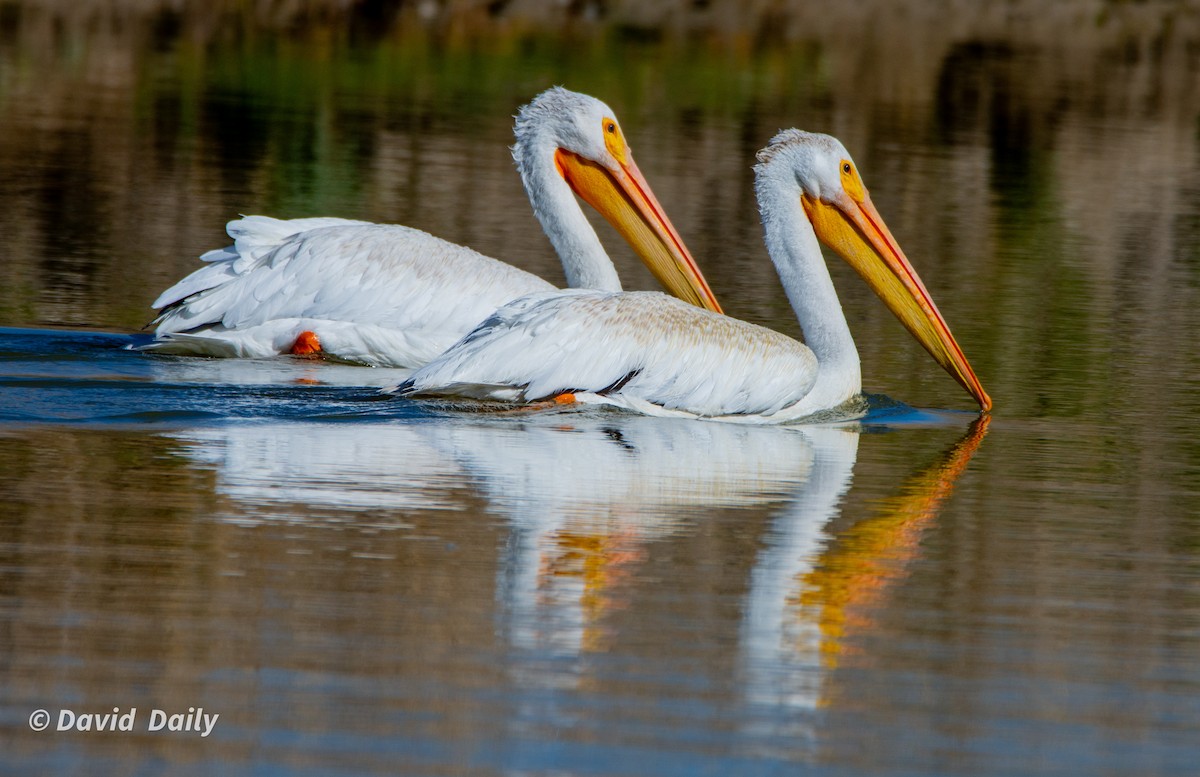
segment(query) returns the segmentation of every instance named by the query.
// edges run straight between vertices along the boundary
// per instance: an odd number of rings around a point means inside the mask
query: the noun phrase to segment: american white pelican
[[[412,228],[333,218],[282,220],[253,215],[228,223],[234,245],[201,256],[207,264],[168,289],[157,300],[156,339],[142,349],[167,353],[243,357],[320,351],[341,360],[408,368],[421,365],[443,351],[500,306],[520,296],[555,288],[540,277]],[[560,256],[569,286],[614,291],[622,289],[615,268],[573,195],[572,190],[604,215],[633,247],[668,291],[694,304],[720,309],[707,283],[637,167],[612,109],[596,98],[555,87],[535,97],[516,117],[513,156],[535,213]]]
[[[531,295],[503,307],[479,327],[395,389],[405,395],[454,395],[522,402],[550,399],[612,404],[656,415],[686,415],[745,422],[786,422],[840,406],[861,393],[860,359],[820,250],[818,237],[850,263],[937,361],[988,410],[992,404],[917,275],[876,210],[847,150],[833,137],[790,130],[780,132],[758,156],[756,187],[767,247],[804,333],[807,346],[771,330],[678,303],[662,294],[571,291]]]

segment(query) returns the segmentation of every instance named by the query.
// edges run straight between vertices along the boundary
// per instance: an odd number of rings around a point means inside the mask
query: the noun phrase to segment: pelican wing
[[[412,228],[336,219],[279,220],[252,216],[229,224],[234,246],[205,254],[206,265],[166,291],[155,304],[164,308],[155,323],[158,339],[146,349],[178,353],[263,356],[286,350],[299,332],[309,329],[320,337],[323,349],[332,355],[369,363],[405,366],[424,362],[441,352],[503,303],[521,295],[554,288],[539,277]]]
[[[177,305],[188,297],[221,285],[237,276],[246,274],[263,263],[265,256],[297,234],[326,227],[368,225],[370,222],[330,217],[323,217],[292,219],[279,219],[263,216],[248,216],[228,222],[226,231],[235,242],[231,246],[206,252],[200,258],[206,265],[165,290],[151,306],[157,310]]]
[[[816,361],[808,347],[771,330],[703,310],[657,292],[610,293],[585,290],[566,290],[527,296],[506,305],[396,390],[404,395],[454,395],[510,401],[534,401],[566,393],[650,412],[662,411],[710,417],[759,415],[768,416],[799,401],[811,388],[816,376]]]

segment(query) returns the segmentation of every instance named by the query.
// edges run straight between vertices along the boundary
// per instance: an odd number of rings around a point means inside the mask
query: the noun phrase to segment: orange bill
[[[618,169],[613,170],[564,149],[556,150],[555,161],[560,174],[580,197],[604,216],[631,246],[667,291],[680,299],[715,312],[721,312],[721,308],[702,273],[625,147],[618,157]]]
[[[876,210],[855,172],[854,179],[835,203],[802,194],[802,203],[818,237],[852,266],[908,330],[946,371],[975,398],[983,410],[991,410],[992,403],[921,280]]]

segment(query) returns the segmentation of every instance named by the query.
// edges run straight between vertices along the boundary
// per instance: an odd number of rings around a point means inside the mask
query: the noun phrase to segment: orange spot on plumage
[[[316,333],[307,330],[299,334],[289,352],[293,355],[306,356],[319,354],[322,350],[320,341]]]

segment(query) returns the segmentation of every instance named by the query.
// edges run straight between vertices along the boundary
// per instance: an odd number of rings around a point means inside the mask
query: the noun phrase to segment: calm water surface
[[[0,14],[0,679],[0,772],[49,773],[536,775],[1187,775],[1200,765],[1200,177],[1200,77],[1195,14],[1099,18],[1083,32],[1069,19],[1049,19],[1043,32],[971,18],[846,43],[835,24],[757,46],[621,27],[575,30],[571,40],[506,27],[482,36],[397,23],[385,33],[301,26],[286,33],[238,32],[170,16],[107,23],[16,5]],[[861,423],[779,429],[653,419],[600,410],[499,414],[379,396],[402,373],[294,360],[219,361],[134,354],[154,296],[225,239],[220,226],[239,213],[346,216],[413,224],[561,281],[561,271],[530,213],[507,152],[514,109],[553,82],[602,96],[620,115],[641,167],[732,315],[797,333],[760,241],[749,173],[753,153],[781,126],[835,132],[853,152],[879,209],[923,277],[997,404],[990,419],[970,413],[970,402],[844,266],[832,268],[863,357],[869,412]],[[132,731],[56,731],[61,713],[108,713],[137,711]],[[183,713],[219,714],[211,732],[150,730],[152,710]],[[653,287],[649,274],[602,228],[630,287]],[[31,730],[35,711],[50,713],[50,731]]]

